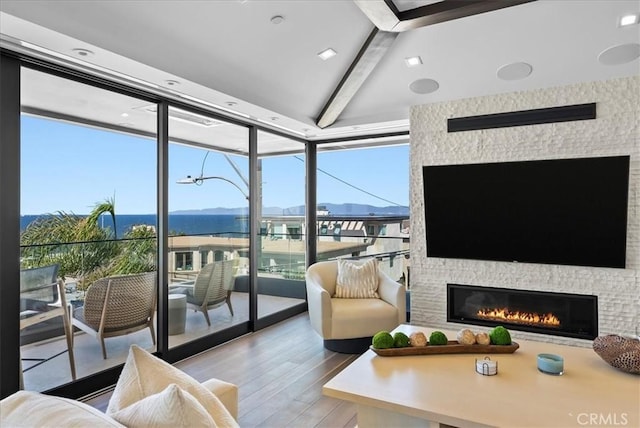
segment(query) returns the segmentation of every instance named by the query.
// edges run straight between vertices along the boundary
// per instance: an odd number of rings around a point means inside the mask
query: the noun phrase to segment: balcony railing
[[[156,237],[30,245],[21,247],[21,268],[57,263],[61,266],[60,275],[65,281],[68,302],[75,308],[82,305],[85,291],[94,280],[111,273],[104,265],[130,271],[143,268],[156,269]],[[224,307],[210,311],[216,320],[211,327],[207,327],[201,314],[187,311],[185,333],[168,337],[170,347],[179,345],[196,337],[213,333],[248,319],[249,263],[249,238],[247,234],[235,234],[227,236],[209,234],[169,236],[169,250],[170,282],[193,280],[204,263],[217,259],[238,258],[232,296],[235,313],[232,317]],[[258,281],[257,285],[259,317],[304,302],[306,298],[305,275],[305,242],[299,234],[272,234],[261,236],[258,266]],[[404,281],[408,273],[409,257],[408,241],[401,237],[378,237],[374,239],[362,237],[344,238],[340,242],[318,236],[318,260],[342,258],[358,259],[372,257],[379,259],[379,267],[396,280]],[[153,347],[147,330],[120,337],[106,339],[109,358],[103,361],[99,344],[93,337],[76,332],[74,349],[78,378],[85,376],[124,362],[130,343],[139,343],[149,349]],[[61,352],[66,348],[61,318],[22,331],[21,341],[23,357]],[[71,381],[67,358],[63,355],[30,370],[30,362],[23,362],[25,389],[44,391]],[[182,252],[191,252],[191,270],[176,269],[175,256]]]

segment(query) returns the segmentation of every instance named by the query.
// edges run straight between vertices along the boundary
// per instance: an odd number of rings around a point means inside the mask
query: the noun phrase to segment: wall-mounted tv
[[[475,164],[423,166],[427,256],[434,257],[621,268],[625,268],[629,177],[629,156],[604,157]]]

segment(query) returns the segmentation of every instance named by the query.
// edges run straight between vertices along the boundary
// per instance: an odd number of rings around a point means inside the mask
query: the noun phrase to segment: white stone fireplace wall
[[[447,322],[446,284],[450,283],[594,295],[598,296],[599,334],[633,334],[640,324],[640,76],[533,91],[504,94],[411,107],[411,200],[411,324],[458,330],[466,325]],[[630,175],[626,263],[626,269],[618,269],[435,258],[426,258],[426,247],[422,166],[607,156],[630,155]],[[452,118],[587,103],[596,103],[596,119],[559,123],[447,133],[447,119]],[[513,337],[590,347],[592,341],[522,332],[513,330]],[[468,326],[475,331],[487,331],[486,327]]]

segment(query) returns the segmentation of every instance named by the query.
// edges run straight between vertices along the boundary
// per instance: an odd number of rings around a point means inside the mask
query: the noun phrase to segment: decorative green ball
[[[432,332],[429,338],[429,345],[447,345],[448,343],[448,339],[445,334],[440,331],[435,331],[433,332]]]
[[[491,344],[496,345],[510,345],[512,341],[511,342],[511,337],[509,331],[505,327],[501,326],[497,326],[492,329],[489,333]]]
[[[392,335],[387,331],[380,331],[373,336],[372,343],[373,347],[377,349],[383,349],[392,348],[394,345],[394,339]]]
[[[394,341],[394,347],[399,348],[408,347],[410,344],[410,340],[408,336],[404,333],[400,332],[396,332],[393,337]]]

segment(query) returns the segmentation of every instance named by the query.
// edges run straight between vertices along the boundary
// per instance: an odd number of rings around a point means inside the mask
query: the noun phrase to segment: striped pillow
[[[336,292],[334,297],[339,298],[380,298],[377,292],[378,286],[378,264],[376,258],[360,261],[351,261],[338,259],[338,272],[336,284]]]

